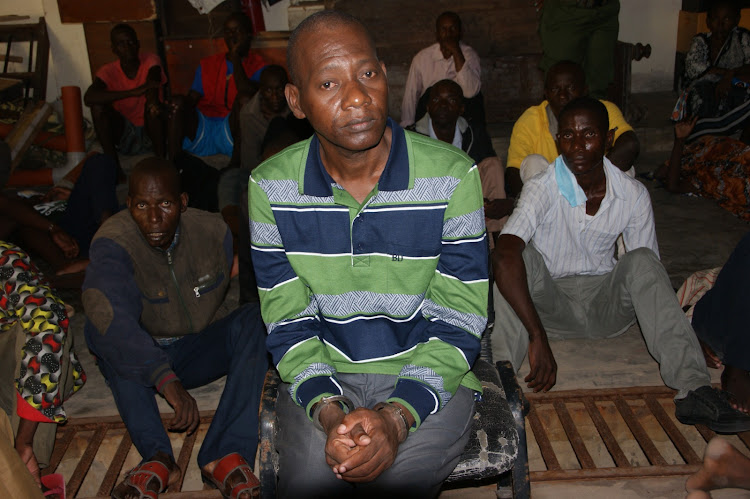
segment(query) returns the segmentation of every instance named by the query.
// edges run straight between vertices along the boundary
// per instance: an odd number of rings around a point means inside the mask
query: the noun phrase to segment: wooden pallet
[[[531,407],[526,423],[532,482],[559,480],[619,479],[693,474],[699,467],[706,444],[716,434],[707,428],[682,425],[674,419],[674,391],[663,387],[633,387],[616,389],[560,391],[543,394],[526,393]],[[122,422],[118,417],[73,419],[58,429],[56,443],[50,465],[41,473],[63,472],[68,497],[104,498],[109,496],[113,488],[140,459]],[[194,456],[211,421],[214,412],[202,412],[200,428],[192,435],[170,434],[180,468],[195,476],[197,472]],[[184,477],[160,497],[177,497],[187,499],[220,498],[218,491],[201,489],[201,484],[193,478],[191,485],[186,486]],[[750,455],[750,431],[739,435],[726,437],[741,451]],[[163,414],[165,425],[172,415]]]
[[[526,393],[531,406],[527,421],[527,436],[529,446],[539,451],[536,462],[530,457],[530,481],[628,478],[693,474],[700,467],[707,442],[717,434],[703,426],[684,426],[674,418],[674,391],[665,387],[632,387],[630,388],[562,391],[543,394]],[[727,438],[744,453],[750,453],[750,431]]]
[[[83,497],[109,498],[112,490],[128,470],[140,460],[122,421],[118,416],[106,418],[86,418],[72,419],[66,424],[58,428],[55,445],[49,466],[42,470],[42,475],[58,472],[63,461],[77,460],[76,466],[65,466],[68,471],[73,467],[73,472],[63,472],[66,483],[66,496],[70,498]],[[214,411],[203,411],[201,416],[199,429],[191,435],[181,434],[174,434],[181,442],[177,463],[181,470],[187,470],[189,466],[199,435],[204,435],[214,415]],[[185,476],[184,472],[181,479],[169,487],[166,493],[160,494],[162,498],[177,497],[188,499],[217,499],[222,496],[216,489],[204,490],[182,491]],[[97,462],[106,461],[106,473],[89,473],[96,458]],[[97,483],[96,492],[78,495],[85,480],[89,483],[89,490],[92,481]],[[162,419],[165,424],[172,418],[173,414],[163,414]],[[110,451],[116,447],[114,454]],[[136,462],[132,462],[135,454]],[[82,447],[84,452],[79,452]]]

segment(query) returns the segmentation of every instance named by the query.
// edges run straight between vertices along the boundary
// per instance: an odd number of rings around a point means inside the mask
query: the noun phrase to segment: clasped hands
[[[339,404],[329,404],[320,412],[319,420],[327,437],[325,448],[326,461],[337,478],[354,483],[372,481],[393,464],[401,441],[405,440],[406,435],[400,436],[399,422],[390,411],[378,411],[360,407],[346,415]]]

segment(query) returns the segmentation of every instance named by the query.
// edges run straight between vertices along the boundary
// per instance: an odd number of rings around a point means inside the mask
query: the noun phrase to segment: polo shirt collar
[[[379,191],[396,191],[410,189],[413,185],[411,175],[408,149],[404,130],[389,117],[386,125],[392,129],[392,137],[388,161],[380,178],[377,187]],[[328,197],[333,195],[332,187],[336,183],[325,169],[320,156],[320,141],[315,133],[310,140],[304,170],[304,178],[302,192],[305,195],[320,197]]]

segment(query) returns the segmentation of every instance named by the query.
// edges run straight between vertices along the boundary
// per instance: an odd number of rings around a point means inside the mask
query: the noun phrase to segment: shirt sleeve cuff
[[[406,378],[401,378],[398,381],[394,390],[388,398],[387,402],[398,402],[405,406],[412,414],[415,419],[415,424],[412,428],[412,431],[416,430],[429,415],[438,412],[440,408],[440,400],[437,394],[427,385],[418,381]]]
[[[343,395],[340,385],[330,376],[315,376],[304,381],[298,386],[294,395],[295,402],[306,410],[308,417],[311,418],[312,416],[310,411],[315,402],[324,396],[337,395]]]
[[[49,423],[53,423],[56,422],[43,415],[40,411],[36,409],[32,406],[16,392],[17,404],[16,412],[19,417],[31,421]]]
[[[156,368],[151,376],[151,380],[155,389],[161,394],[166,386],[171,383],[179,380],[168,364],[163,364]]]

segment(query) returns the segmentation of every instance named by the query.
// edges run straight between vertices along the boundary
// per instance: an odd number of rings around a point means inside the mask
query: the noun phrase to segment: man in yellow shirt
[[[545,79],[545,99],[541,104],[528,108],[515,123],[511,136],[506,169],[506,190],[509,197],[518,197],[524,181],[547,167],[558,155],[555,139],[557,134],[557,119],[562,108],[571,100],[588,94],[584,72],[581,66],[571,61],[561,61],[550,68]],[[640,148],[637,136],[616,105],[607,101],[602,101],[609,115],[609,129],[615,129],[614,144],[606,153],[607,158],[622,171],[630,170],[639,153]]]

